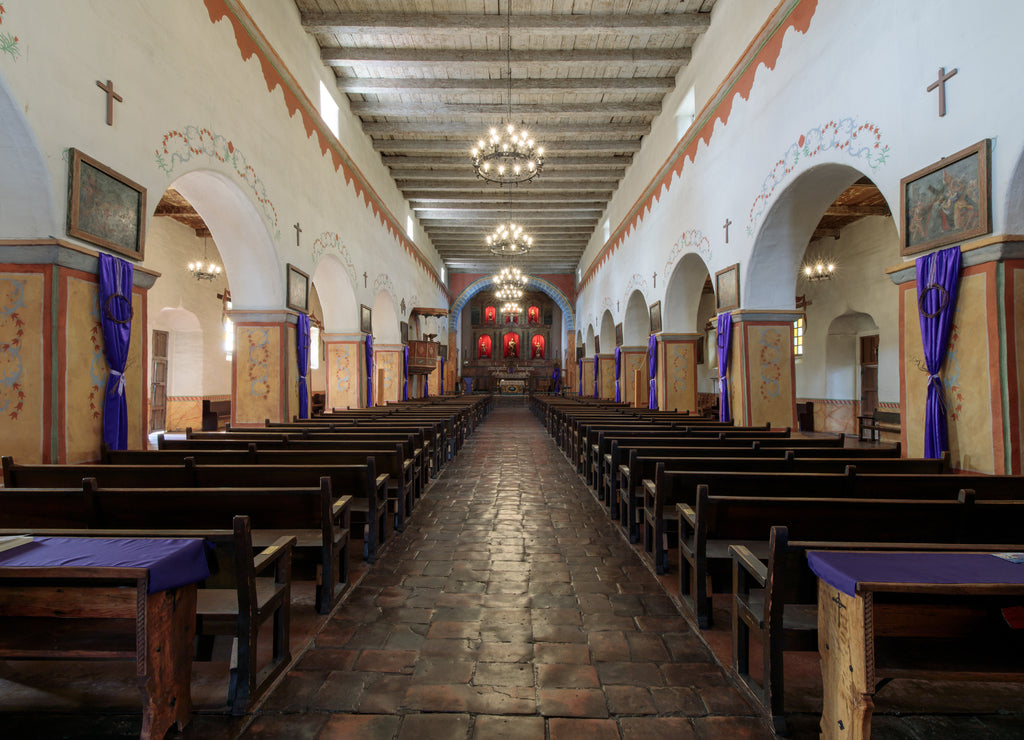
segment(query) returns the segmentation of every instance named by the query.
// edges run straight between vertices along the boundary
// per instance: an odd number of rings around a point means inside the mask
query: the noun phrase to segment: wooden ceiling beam
[[[811,239],[814,240],[827,238],[838,239],[840,238],[840,230],[837,228],[819,228],[814,230]]]
[[[389,121],[363,122],[362,127],[365,133],[371,136],[389,136],[413,138],[441,135],[463,135],[478,137],[486,134],[487,130],[476,122],[463,120],[451,121],[439,121],[435,119],[427,121]],[[527,128],[529,135],[548,151],[548,147],[544,142],[547,136],[573,137],[580,136],[639,137],[649,133],[651,126],[650,121],[631,123],[581,123],[573,120],[558,124]]]
[[[415,188],[401,188],[406,200],[417,200],[440,196],[452,200],[464,198],[489,197],[488,189],[483,187],[478,188],[466,187],[470,184],[462,185],[458,183],[437,183],[430,185],[423,183],[417,183]],[[531,184],[528,192],[513,198],[513,202],[530,202],[532,196],[537,196],[570,192],[565,185],[555,181],[538,179]],[[585,189],[571,189],[572,196],[607,200],[615,192],[612,188],[589,186]],[[507,195],[496,189],[491,189],[490,193],[501,194],[507,202]],[[542,182],[546,183],[546,187],[541,187]]]
[[[494,79],[436,78],[365,78],[337,76],[338,88],[342,93],[353,94],[418,93],[435,97],[439,91],[475,93],[484,92],[507,92],[508,80]],[[664,77],[622,78],[540,78],[512,80],[512,91],[522,93],[549,93],[555,91],[602,94],[611,91],[628,91],[636,93],[656,93],[664,95],[672,90],[675,82],[674,77]]]
[[[180,216],[191,216],[197,218],[201,218],[191,205],[176,206],[165,203],[159,203],[154,212],[154,216],[165,216],[169,217]]]
[[[399,168],[441,170],[451,168],[465,171],[469,166],[469,156],[465,155],[410,156],[382,156],[383,163],[394,171]],[[632,161],[632,155],[598,155],[592,156],[559,157],[545,165],[545,173],[559,171],[565,169],[619,169],[623,171]]]
[[[457,152],[468,155],[473,142],[438,139],[373,139],[373,147],[375,151],[392,153],[403,152],[412,152],[424,154],[432,152],[452,153]],[[560,156],[566,153],[595,152],[619,153],[639,151],[641,142],[639,138],[628,140],[606,140],[586,141],[566,139],[544,140],[546,156],[551,157],[556,153]]]
[[[460,186],[471,190],[474,184],[482,191],[487,186],[471,171],[454,171],[401,170],[391,169],[391,176],[400,188],[432,188],[436,186]],[[618,183],[625,174],[625,170],[599,170],[595,172],[578,172],[558,171],[545,165],[543,173],[534,183],[538,183],[542,180],[548,183],[586,183],[590,186],[606,185],[611,189],[615,189]],[[522,192],[533,190],[533,183]]]
[[[508,105],[497,103],[478,104],[474,103],[457,104],[440,102],[430,105],[415,103],[400,103],[373,101],[350,101],[350,109],[358,116],[397,116],[411,118],[436,118],[440,116],[456,116],[466,121],[480,120],[484,129],[491,122],[499,122],[505,119]],[[554,116],[595,117],[607,118],[611,116],[655,116],[661,113],[661,103],[657,101],[612,101],[588,103],[515,103],[514,110],[516,120],[528,122]]]
[[[419,218],[432,219],[448,218],[489,217],[504,221],[508,216],[509,212],[508,206],[502,203],[486,204],[478,204],[462,203],[460,207],[450,208],[431,205],[412,208]],[[540,203],[527,206],[521,205],[512,211],[511,217],[513,221],[523,220],[535,216],[541,218],[547,217],[551,212],[565,212],[582,216],[593,213],[601,214],[605,208],[604,204],[587,206],[579,203]]]
[[[676,33],[682,32],[703,33],[710,25],[711,13],[607,14],[577,14],[515,15],[510,21],[507,16],[498,14],[426,13],[395,13],[303,12],[300,17],[303,28],[310,33],[335,34],[372,34],[377,35],[428,34],[448,37],[483,32],[503,34],[510,22],[513,34],[524,33],[535,35],[625,34]]]
[[[825,211],[824,216],[842,217],[885,216],[890,216],[891,212],[888,205],[883,204],[881,205],[831,205]]]
[[[392,67],[409,64],[419,67],[425,65],[479,65],[490,67],[506,65],[506,52],[502,50],[454,49],[445,48],[336,47],[321,48],[321,59],[328,66],[336,67],[357,65]],[[589,65],[595,63],[622,65],[673,64],[683,65],[691,61],[692,47],[682,47],[645,49],[607,49],[603,48],[560,50],[512,49],[510,62],[514,65]]]
[[[607,204],[607,200],[596,200],[578,197],[570,191],[560,194],[554,194],[548,197],[539,197],[535,196],[528,200],[522,199],[512,201],[514,207],[518,210],[522,209],[526,210],[543,208],[552,209],[582,208],[604,210]],[[508,210],[508,200],[499,196],[491,197],[481,196],[474,198],[466,198],[450,200],[446,199],[414,199],[409,201],[410,205],[414,210],[429,209],[442,209],[475,207],[483,207]]]

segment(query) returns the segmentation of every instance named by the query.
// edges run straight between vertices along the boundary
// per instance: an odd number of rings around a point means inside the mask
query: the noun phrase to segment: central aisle
[[[404,533],[397,537],[264,705],[246,735],[253,737],[462,738],[708,738],[771,737],[655,580],[620,535],[539,422],[525,407],[498,406],[467,440],[467,444],[421,501]]]

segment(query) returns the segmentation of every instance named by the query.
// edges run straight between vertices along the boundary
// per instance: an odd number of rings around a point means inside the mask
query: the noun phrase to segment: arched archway
[[[259,214],[247,195],[237,184],[222,174],[208,170],[194,170],[180,176],[170,185],[190,202],[209,228],[222,258],[226,273],[231,276],[233,309],[279,309],[285,306],[285,270],[278,258],[277,250]]]
[[[811,168],[799,176],[778,196],[757,233],[750,257],[740,275],[741,308],[771,309],[792,309],[800,263],[811,237],[826,210],[844,190],[863,176],[861,172],[846,165],[831,163]]]
[[[587,328],[586,342],[585,347],[585,356],[589,357],[595,354],[595,339],[596,337],[594,328],[591,323]]]
[[[645,344],[649,335],[650,323],[650,317],[645,297],[639,290],[635,290],[630,296],[627,304],[623,322],[623,345],[628,346],[635,346]]]
[[[151,324],[153,330],[167,332],[165,376],[164,390],[165,422],[160,429],[153,428],[148,431],[179,431],[191,426],[202,428],[202,403],[194,399],[206,396],[206,376],[210,369],[206,366],[204,349],[205,337],[199,316],[179,304],[175,307],[162,307],[155,315]],[[160,426],[151,416],[150,423]]]
[[[615,340],[615,326],[614,319],[610,311],[606,309],[602,315],[600,331],[600,349],[602,353],[607,354],[612,353],[616,345]]]
[[[697,253],[686,253],[676,264],[670,277],[666,292],[665,303],[662,313],[664,331],[671,333],[690,333],[702,331],[707,318],[706,300],[702,300],[704,296],[704,288],[709,276],[709,270],[703,259]],[[714,303],[712,294],[711,307],[714,314]]]
[[[354,332],[359,331],[359,306],[350,277],[341,261],[335,255],[329,254],[321,258],[312,277],[312,281],[316,288],[323,309],[324,331],[333,333]],[[376,314],[373,318],[376,324]]]

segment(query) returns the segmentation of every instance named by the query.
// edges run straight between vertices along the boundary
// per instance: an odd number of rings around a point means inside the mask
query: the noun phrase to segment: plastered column
[[[792,324],[801,313],[794,311],[764,311],[743,309],[732,312],[732,337],[728,372],[730,392],[730,410],[736,425],[758,425],[769,423],[774,427],[796,427],[794,358],[792,351]]]
[[[675,410],[681,412],[697,412],[697,385],[696,364],[698,343],[703,341],[703,336],[698,334],[675,334],[663,333],[658,336],[657,380],[659,408],[665,410]]]
[[[229,311],[235,327],[235,347],[232,364],[232,426],[260,426],[266,421],[287,421],[298,413],[298,377],[296,339],[297,325],[297,314],[290,311]]]

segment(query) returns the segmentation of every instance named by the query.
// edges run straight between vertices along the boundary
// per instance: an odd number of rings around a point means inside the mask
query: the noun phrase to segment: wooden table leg
[[[823,711],[820,723],[821,738],[828,740],[869,740],[874,688],[874,641],[872,618],[872,594],[850,598],[819,579],[818,606],[818,643],[823,683]]]
[[[191,721],[192,707],[190,690],[192,659],[192,647],[195,634],[196,606],[196,584],[185,586],[145,596],[144,615],[137,624],[138,642],[138,683],[143,699],[143,725],[141,738],[161,740],[173,723],[180,731]]]

